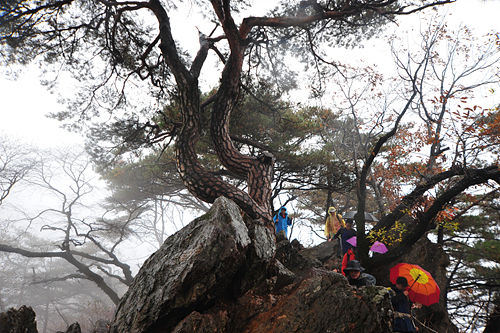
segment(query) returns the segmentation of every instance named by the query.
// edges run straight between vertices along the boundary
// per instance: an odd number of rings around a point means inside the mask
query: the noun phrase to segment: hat
[[[399,284],[404,287],[408,287],[408,280],[404,277],[401,276],[396,279],[396,284]]]
[[[358,260],[352,260],[347,263],[347,266],[344,270],[344,274],[345,273],[349,271],[358,271],[363,272],[365,269],[362,267],[361,266]]]
[[[329,210],[327,211],[331,212],[331,211],[335,212],[336,210],[336,208],[334,207],[329,207]]]

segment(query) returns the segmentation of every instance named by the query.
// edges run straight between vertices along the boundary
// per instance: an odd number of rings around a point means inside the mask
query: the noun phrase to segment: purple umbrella
[[[347,242],[356,247],[357,241],[357,240],[356,236],[354,236],[350,238],[347,241]]]
[[[378,241],[376,241],[372,246],[370,249],[371,251],[379,253],[386,253],[388,250],[385,244],[382,243]]]

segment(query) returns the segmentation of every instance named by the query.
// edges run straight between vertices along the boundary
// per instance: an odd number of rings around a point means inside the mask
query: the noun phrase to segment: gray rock
[[[194,311],[181,321],[175,328],[171,333],[204,333],[223,332],[225,326],[228,320],[226,311],[220,311],[214,314],[210,313],[205,314],[201,314],[198,312]]]
[[[281,262],[286,268],[294,273],[299,278],[306,274],[311,268],[316,267],[314,268],[321,267],[323,264],[319,260],[311,256],[309,257],[305,257],[301,254],[303,251],[299,252],[286,238],[279,240],[281,238],[277,238],[276,251],[275,258]]]
[[[301,250],[300,254],[304,257],[312,259],[316,259],[320,261],[324,264],[327,260],[336,255],[338,246],[338,242],[336,238],[331,242],[324,242],[317,245],[316,246]]]
[[[248,324],[230,332],[264,333],[313,332],[343,332],[360,333],[391,332],[392,309],[389,294],[386,288],[380,287],[362,287],[355,290],[348,285],[347,280],[343,275],[329,271],[313,268],[308,276],[295,285],[286,294],[276,295],[272,298],[262,298],[259,304],[255,298],[246,302],[244,306],[245,311],[240,311],[240,321]],[[252,316],[247,323],[245,314]],[[256,315],[256,309],[264,309]],[[274,302],[267,300],[274,298]]]
[[[110,323],[108,320],[102,319],[100,319],[96,321],[93,328],[92,333],[108,333],[110,328]]]
[[[239,207],[227,198],[218,198],[208,213],[196,219],[180,231],[168,238],[160,249],[148,259],[138,273],[128,291],[123,297],[116,311],[114,323],[111,328],[111,332],[138,332],[155,331],[155,327],[162,327],[161,331],[168,332],[180,321],[193,311],[204,309],[225,293],[236,273],[245,260],[245,256],[250,244],[247,228],[241,217]]]
[[[78,322],[71,324],[68,328],[65,333],[81,333],[81,328]]]

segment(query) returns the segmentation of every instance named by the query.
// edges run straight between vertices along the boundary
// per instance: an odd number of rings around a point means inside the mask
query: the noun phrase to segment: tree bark
[[[160,25],[160,48],[167,64],[173,73],[179,89],[179,101],[182,113],[183,125],[177,137],[176,144],[176,152],[177,166],[181,179],[188,190],[194,195],[204,201],[211,203],[219,196],[224,196],[234,201],[250,216],[255,219],[262,219],[269,228],[274,228],[271,222],[270,200],[271,194],[271,182],[273,177],[274,157],[269,153],[265,153],[256,158],[242,155],[235,147],[229,135],[229,120],[231,112],[238,99],[239,91],[239,81],[244,55],[245,41],[240,39],[238,30],[232,19],[228,1],[221,1],[213,0],[212,4],[222,24],[231,49],[231,53],[223,71],[220,87],[213,103],[211,135],[214,148],[221,162],[229,171],[246,178],[248,185],[248,193],[241,190],[225,182],[204,169],[199,163],[197,158],[196,149],[200,131],[200,116],[201,112],[198,79],[199,72],[206,57],[211,43],[205,38],[200,38],[201,47],[189,71],[180,59],[171,32],[169,18],[159,1],[155,0],[150,2]]]

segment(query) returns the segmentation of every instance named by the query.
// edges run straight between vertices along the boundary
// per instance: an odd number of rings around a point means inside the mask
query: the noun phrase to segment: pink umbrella
[[[357,240],[356,236],[354,236],[350,238],[347,241],[347,242],[356,247],[357,241]]]
[[[372,246],[370,249],[371,251],[379,253],[386,253],[388,250],[386,246],[382,243],[378,241],[376,241]]]

